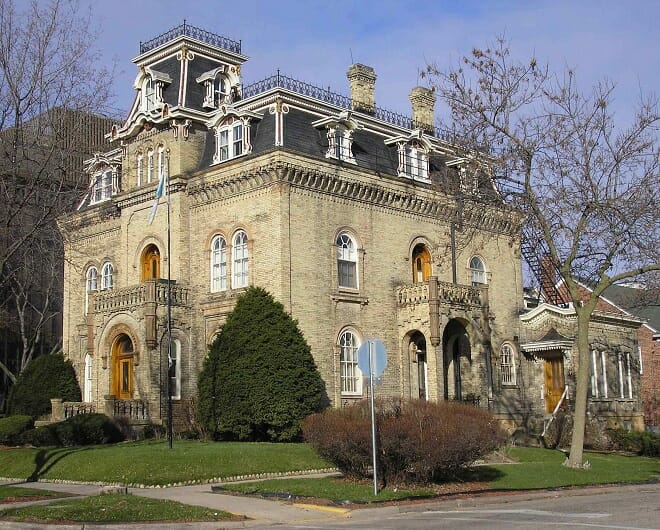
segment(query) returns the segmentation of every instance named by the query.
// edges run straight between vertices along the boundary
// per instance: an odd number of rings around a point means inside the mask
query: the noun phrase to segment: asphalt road
[[[497,529],[532,529],[537,530],[554,529],[625,529],[629,530],[660,529],[660,484],[653,484],[548,492],[533,494],[473,498],[419,505],[359,510],[322,522],[298,521],[285,527],[295,529],[331,529],[336,528],[398,530],[450,529],[454,530]]]

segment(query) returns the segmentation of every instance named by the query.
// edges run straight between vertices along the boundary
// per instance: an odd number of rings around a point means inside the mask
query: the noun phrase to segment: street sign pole
[[[373,341],[369,340],[369,366],[370,388],[371,421],[372,433],[372,444],[373,466],[374,495],[378,495],[377,476],[376,429],[375,420],[374,389],[374,345]]]

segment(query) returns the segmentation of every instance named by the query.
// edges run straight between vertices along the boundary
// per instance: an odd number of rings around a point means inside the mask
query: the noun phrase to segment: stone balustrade
[[[147,303],[155,302],[162,305],[167,304],[168,290],[167,280],[150,280],[144,283],[124,288],[106,290],[95,293],[93,301],[94,313],[111,312],[135,308]],[[178,285],[172,281],[170,286],[172,306],[183,306],[188,305],[189,295],[189,290],[185,287]]]
[[[438,286],[438,300],[440,304],[445,304],[466,307],[481,307],[487,304],[487,287],[475,287],[471,286],[454,284],[446,282],[437,282]],[[399,306],[423,304],[429,303],[430,299],[429,294],[429,282],[424,282],[402,286],[397,289],[397,298]]]

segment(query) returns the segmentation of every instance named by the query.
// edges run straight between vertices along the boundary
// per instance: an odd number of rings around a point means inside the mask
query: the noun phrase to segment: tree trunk
[[[578,352],[577,359],[574,359],[574,371],[576,379],[575,407],[573,419],[573,430],[569,457],[566,466],[573,468],[583,468],[583,451],[586,420],[588,390],[590,377],[589,362],[590,357],[589,344],[589,329],[590,313],[583,308],[577,308],[577,342]]]

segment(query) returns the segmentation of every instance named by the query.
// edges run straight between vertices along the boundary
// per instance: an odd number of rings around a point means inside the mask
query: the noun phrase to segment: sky
[[[103,62],[116,63],[116,73],[112,81],[115,96],[113,107],[127,110],[135,97],[132,87],[137,71],[132,61],[138,54],[140,41],[146,41],[185,22],[228,38],[242,41],[242,52],[250,58],[243,66],[243,85],[271,76],[279,68],[282,74],[343,94],[349,94],[346,72],[351,63],[358,62],[374,67],[377,76],[375,96],[377,106],[409,115],[411,111],[408,95],[414,86],[428,83],[418,75],[428,63],[448,65],[475,47],[482,47],[505,35],[515,56],[526,59],[534,55],[540,63],[548,62],[556,72],[568,67],[575,70],[579,84],[586,90],[605,77],[617,83],[615,110],[621,120],[629,119],[640,92],[656,92],[660,75],[659,31],[660,1],[535,0],[434,0],[325,0],[243,0],[237,1],[197,0],[81,0],[83,5],[89,6],[98,29],[98,44]]]

